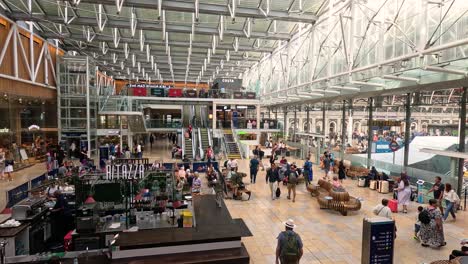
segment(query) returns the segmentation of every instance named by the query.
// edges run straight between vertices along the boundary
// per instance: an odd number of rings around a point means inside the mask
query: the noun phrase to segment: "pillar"
[[[306,119],[307,129],[308,127],[307,131],[303,131],[306,133],[310,133],[311,131],[310,113],[310,107],[307,107],[306,110]]]
[[[346,124],[345,120],[346,116],[346,102],[347,101],[343,100],[342,111],[342,119],[341,138],[342,150],[342,154],[343,156],[346,149]]]
[[[368,139],[367,158],[367,167],[369,168],[371,167],[371,163],[372,145],[372,129],[373,111],[373,97],[369,98],[369,104],[368,123]]]
[[[277,114],[278,110],[276,108],[274,114],[275,114],[275,118],[276,126],[275,124],[276,127],[274,128],[279,129],[278,120]]]
[[[298,108],[294,107],[294,121],[293,125],[294,123],[293,132],[293,141],[296,142],[296,130],[298,126],[297,113],[297,109]]]
[[[460,104],[459,135],[459,146],[458,151],[462,153],[466,152],[465,151],[466,121],[466,115],[467,93],[467,87],[463,87],[462,96]],[[463,170],[464,166],[464,159],[462,158],[458,160],[458,177],[457,192],[460,197],[461,197],[462,188],[463,184],[464,172]]]
[[[353,107],[352,100],[351,98],[349,102],[348,113],[348,122],[347,133],[348,141],[352,146],[352,139],[354,127],[353,118],[353,113],[352,109]]]
[[[216,126],[217,120],[217,114],[216,110],[217,106],[216,103],[213,103],[212,118],[212,126],[213,130],[216,129],[217,125]]]
[[[312,119],[310,132],[314,133],[318,132],[316,130],[316,119],[314,116]]]
[[[261,117],[260,104],[259,104],[257,105],[256,106],[256,122],[257,124],[256,129],[259,129],[261,126]]]
[[[287,128],[287,108],[285,108],[284,113],[284,120],[283,135],[284,139],[286,138],[287,132],[288,131]]]
[[[408,93],[406,98],[405,111],[406,109],[405,126],[405,133],[404,148],[405,146],[404,153],[404,161],[403,166],[406,167],[408,166],[409,152],[410,135],[411,121],[411,93]]]
[[[325,113],[326,109],[326,105],[325,102],[323,102],[322,107],[322,130],[321,132],[323,136],[322,141],[322,146],[326,145],[325,144],[325,138],[326,132],[324,131],[326,131],[325,127],[326,129],[326,117],[325,119],[326,111]]]

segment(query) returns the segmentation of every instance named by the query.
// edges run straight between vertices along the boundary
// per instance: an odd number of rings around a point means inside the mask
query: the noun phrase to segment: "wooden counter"
[[[249,255],[241,241],[241,237],[252,236],[251,232],[245,224],[242,219],[232,219],[225,205],[220,208],[216,206],[214,195],[203,195],[193,197],[194,213],[197,223],[195,228],[174,228],[145,230],[136,232],[120,233],[115,245],[120,249],[113,252],[113,263],[127,263],[131,257],[133,263],[240,263],[249,263]],[[155,262],[156,257],[158,261]]]

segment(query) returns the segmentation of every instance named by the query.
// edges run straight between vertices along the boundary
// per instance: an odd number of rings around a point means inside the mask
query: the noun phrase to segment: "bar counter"
[[[93,251],[98,253],[91,256],[82,251],[67,252],[60,263],[73,263],[74,258],[78,257],[78,263],[120,264],[127,263],[139,264],[154,263],[210,263],[247,264],[250,260],[249,254],[241,241],[241,237],[252,236],[250,231],[242,219],[232,219],[223,201],[221,208],[217,207],[214,195],[193,196],[193,208],[196,221],[196,227],[188,228],[160,228],[130,232],[120,232],[113,246],[113,250],[109,252],[107,248]],[[8,259],[7,263],[50,263],[51,259],[38,258],[33,256],[25,256]]]

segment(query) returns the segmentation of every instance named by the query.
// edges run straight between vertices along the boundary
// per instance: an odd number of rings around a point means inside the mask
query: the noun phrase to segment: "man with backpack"
[[[312,168],[313,166],[312,162],[311,162],[309,157],[307,157],[303,167],[303,174],[306,181],[306,186],[312,182],[313,180],[313,172]]]
[[[293,202],[295,202],[296,194],[296,186],[298,182],[298,176],[299,176],[296,165],[292,164],[294,165],[291,165],[290,169],[287,173],[287,182],[288,194],[287,199],[290,199],[291,197],[291,190],[293,194],[292,201]]]
[[[292,219],[288,219],[285,223],[285,230],[280,233],[277,238],[278,240],[276,251],[276,264],[298,264],[303,254],[303,244],[301,239],[299,235],[292,230],[296,227]]]

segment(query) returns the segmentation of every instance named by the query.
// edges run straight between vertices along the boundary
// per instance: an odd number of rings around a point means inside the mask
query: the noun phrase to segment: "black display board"
[[[238,91],[241,89],[242,85],[242,79],[224,78],[218,78],[214,80],[214,84],[218,84],[219,89],[223,88],[228,89],[231,91]]]
[[[393,262],[394,247],[395,227],[395,221],[385,218],[377,217],[375,218],[365,218],[363,222],[362,256],[361,264],[392,264]]]

